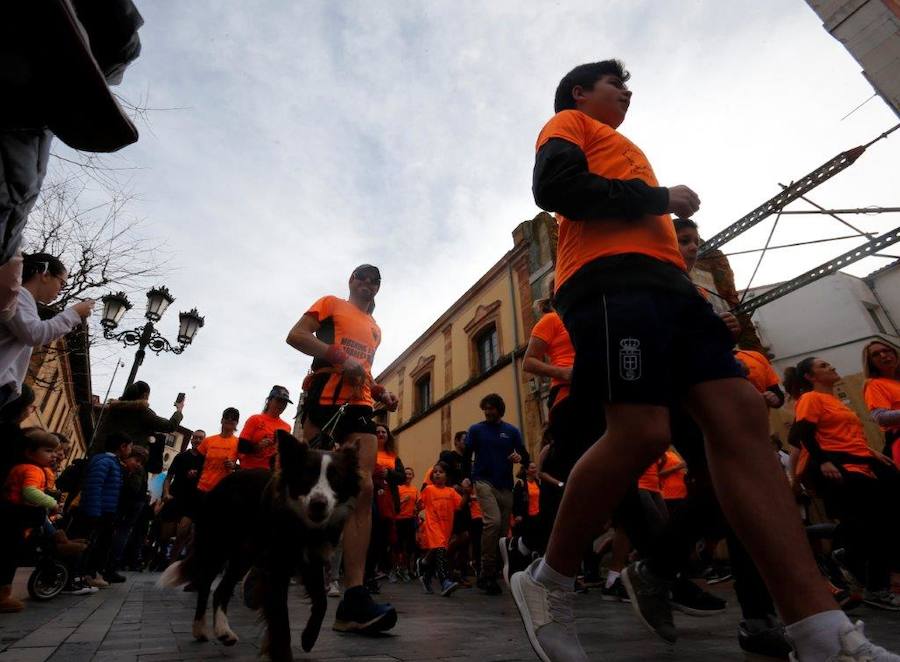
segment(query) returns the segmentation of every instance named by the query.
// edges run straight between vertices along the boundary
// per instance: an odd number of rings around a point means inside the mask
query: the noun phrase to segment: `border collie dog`
[[[205,612],[209,593],[215,577],[224,569],[224,575],[213,595],[214,634],[224,645],[234,645],[238,639],[228,623],[227,606],[236,585],[249,572],[244,588],[244,599],[248,606],[261,610],[267,633],[260,651],[275,661],[292,660],[287,602],[290,579],[299,574],[311,601],[310,614],[301,638],[302,649],[309,652],[315,644],[327,607],[323,566],[339,542],[344,523],[354,506],[360,487],[357,449],[350,447],[331,453],[311,449],[288,433],[280,430],[276,434],[281,468],[273,472],[263,469],[240,470],[224,478],[208,495],[197,523],[192,549],[187,558],[170,566],[159,580],[159,586],[177,586],[191,581],[197,589],[197,601],[192,635],[199,641],[208,641]]]

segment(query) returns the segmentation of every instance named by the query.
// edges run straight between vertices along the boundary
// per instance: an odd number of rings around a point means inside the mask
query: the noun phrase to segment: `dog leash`
[[[325,450],[332,450],[334,443],[334,439],[333,434],[349,403],[343,403],[338,409],[332,417],[321,427],[319,432],[310,442],[310,447]],[[330,448],[323,448],[323,441],[326,439],[330,440],[331,444]]]

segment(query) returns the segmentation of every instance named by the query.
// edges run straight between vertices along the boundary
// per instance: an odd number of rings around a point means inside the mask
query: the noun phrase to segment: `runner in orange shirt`
[[[895,508],[872,508],[873,504],[900,504],[900,475],[890,459],[868,446],[862,424],[854,412],[834,395],[834,386],[841,378],[833,366],[821,358],[810,356],[785,372],[785,387],[796,401],[795,421],[790,434],[790,442],[802,446],[796,473],[823,498],[830,517],[839,519],[849,568],[865,585],[864,602],[870,606],[900,612],[900,597],[890,591],[890,570],[900,557],[900,519]]]
[[[288,388],[276,384],[271,390],[265,402],[263,412],[259,414],[254,414],[247,419],[239,436],[238,448],[240,468],[245,469],[263,468],[273,469],[276,461],[277,447],[275,439],[275,432],[280,429],[291,433],[291,426],[280,418],[290,400]]]
[[[220,434],[204,438],[197,449],[198,453],[204,457],[204,461],[197,485],[197,490],[204,495],[212,491],[221,480],[235,471],[237,467],[239,438],[235,434],[239,422],[240,414],[238,409],[234,407],[228,407],[223,411],[220,423]],[[251,432],[245,426],[245,432]]]
[[[394,550],[394,562],[401,580],[405,582],[411,581],[411,573],[416,553],[416,505],[418,500],[419,492],[413,483],[415,472],[411,467],[405,467],[405,482],[398,487],[400,507],[395,520],[396,530],[396,544]]]
[[[872,341],[863,348],[863,370],[867,379],[864,388],[864,399],[873,419],[881,428],[885,436],[884,454],[892,458],[896,466],[900,466],[900,393],[900,363],[897,349],[882,341]]]
[[[305,397],[301,418],[305,440],[313,440],[329,421],[338,421],[332,434],[335,443],[357,443],[362,481],[356,507],[343,530],[343,556],[345,592],[336,612],[333,628],[338,631],[363,633],[380,632],[393,628],[397,621],[397,610],[388,604],[376,604],[363,584],[366,556],[371,534],[373,487],[372,476],[376,464],[377,446],[373,416],[376,403],[392,411],[397,410],[397,397],[374,382],[371,375],[372,362],[381,340],[381,330],[371,315],[381,283],[381,274],[377,267],[365,264],[354,269],[349,280],[349,296],[347,300],[327,295],[314,303],[288,333],[287,343],[299,351],[313,357],[312,372],[304,382]]]
[[[543,660],[587,660],[573,621],[574,583],[583,553],[641,472],[670,445],[669,404],[683,400],[704,431],[711,467],[726,515],[750,550],[788,626],[800,662],[838,655],[868,641],[841,611],[821,579],[785,481],[774,469],[776,461],[769,449],[767,414],[757,391],[744,379],[732,353],[733,341],[728,329],[688,279],[668,211],[687,219],[699,209],[699,196],[686,186],[660,187],[645,153],[618,131],[632,100],[622,63],[609,60],[578,66],[564,76],[555,93],[555,115],[543,128],[537,140],[533,187],[535,200],[542,209],[559,213],[555,305],[577,350],[572,383],[587,412],[605,407],[607,427],[603,437],[583,455],[570,476],[544,559],[513,577],[513,593],[531,645]],[[637,566],[623,575],[628,594],[667,601],[667,583]]]
[[[425,487],[419,497],[419,508],[424,514],[424,519],[421,524],[422,532],[422,549],[424,555],[420,562],[420,580],[426,593],[433,594],[432,579],[437,575],[442,596],[449,597],[459,585],[449,577],[446,555],[453,529],[453,522],[456,511],[466,506],[473,487],[469,479],[464,479],[458,490],[446,485],[446,467],[442,462],[432,466],[432,484]]]

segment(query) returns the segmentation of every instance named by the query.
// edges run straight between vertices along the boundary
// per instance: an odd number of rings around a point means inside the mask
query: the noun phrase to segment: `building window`
[[[430,407],[432,403],[431,373],[427,373],[416,380],[414,384],[414,393],[415,401],[414,414],[422,413]]]
[[[498,361],[500,357],[498,341],[498,335],[496,325],[491,324],[475,336],[474,340],[477,359],[477,365],[478,373],[483,373],[491,369]]]
[[[56,383],[59,376],[59,371],[57,368],[48,382],[47,381],[39,408],[42,413],[46,412],[50,397],[56,392]]]

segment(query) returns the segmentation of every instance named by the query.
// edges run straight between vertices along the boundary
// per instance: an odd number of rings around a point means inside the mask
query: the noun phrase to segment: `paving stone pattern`
[[[62,596],[45,603],[28,602],[28,608],[20,614],[0,615],[0,662],[86,662],[90,660],[116,662],[155,662],[204,659],[257,660],[260,629],[257,617],[236,600],[232,603],[231,626],[242,640],[233,647],[194,641],[190,634],[195,595],[177,590],[155,588],[156,574],[127,573],[128,581],[90,596]],[[460,590],[450,598],[423,595],[418,584],[394,585],[385,583],[380,598],[395,604],[401,619],[392,633],[377,637],[339,634],[329,630],[337,600],[329,599],[329,613],[314,652],[306,654],[299,647],[299,636],[308,612],[301,588],[292,589],[290,603],[296,660],[352,660],[356,662],[461,662],[468,659],[483,662],[531,662],[537,659],[532,653],[508,592],[498,598],[485,596],[475,589]],[[739,613],[729,584],[712,589],[730,601],[726,614],[700,619],[676,614],[680,635],[679,643],[671,648],[646,631],[625,604],[602,602],[597,591],[578,597],[577,610],[580,633],[591,659],[634,661],[662,659],[671,661],[746,660],[737,646],[735,634]],[[867,630],[880,644],[900,650],[900,615],[861,608],[852,616],[866,620]],[[28,570],[19,570],[15,594],[23,596]]]

